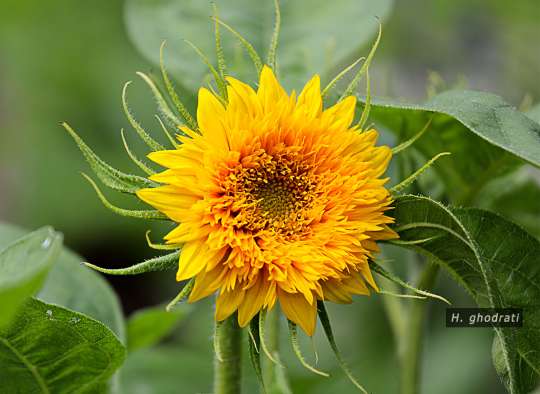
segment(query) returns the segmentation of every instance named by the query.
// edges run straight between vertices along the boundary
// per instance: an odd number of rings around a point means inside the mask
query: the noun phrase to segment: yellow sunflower
[[[182,246],[176,280],[196,279],[188,301],[194,302],[217,292],[215,319],[221,321],[238,311],[238,324],[244,328],[260,310],[272,308],[278,299],[285,316],[312,336],[316,326],[317,300],[350,303],[352,294],[368,295],[371,289],[378,290],[369,269],[368,258],[378,251],[376,241],[396,237],[395,233],[386,226],[393,220],[384,214],[393,202],[382,177],[391,158],[391,150],[385,146],[375,146],[378,133],[374,130],[362,131],[352,125],[356,104],[356,97],[347,97],[332,107],[323,109],[319,75],[313,77],[298,96],[293,91],[289,96],[280,85],[270,68],[264,66],[257,90],[233,78],[227,78],[227,103],[202,87],[199,92],[197,114],[198,131],[183,127],[177,149],[153,152],[147,157],[167,169],[149,178],[163,186],[138,190],[138,197],[165,214],[179,225],[165,236],[166,244]]]

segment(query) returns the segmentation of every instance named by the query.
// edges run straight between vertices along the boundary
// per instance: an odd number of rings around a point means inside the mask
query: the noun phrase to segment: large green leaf
[[[404,196],[396,200],[394,213],[396,220],[395,229],[399,234],[402,241],[426,240],[410,247],[431,257],[442,265],[473,297],[480,307],[509,307],[524,308],[524,326],[518,329],[514,328],[495,329],[501,356],[496,359],[496,365],[501,377],[511,393],[526,393],[534,387],[540,373],[540,265],[537,260],[540,253],[540,242],[516,225],[491,212],[475,209],[449,209],[426,197]]]
[[[22,229],[13,225],[1,222],[0,223],[0,250],[4,249],[8,245],[19,238],[28,233]]]
[[[371,116],[375,123],[386,127],[404,139],[410,138],[424,126],[430,117],[435,117],[427,132],[414,145],[425,157],[430,158],[440,152],[449,151],[454,155],[446,160],[445,165],[435,166],[447,188],[449,194],[453,201],[460,203],[471,203],[482,186],[495,177],[505,173],[519,165],[518,157],[540,168],[540,125],[511,106],[498,96],[480,91],[455,91],[443,92],[420,105],[413,105],[387,100],[374,100]]]
[[[123,341],[125,340],[125,329],[124,318],[118,298],[111,287],[103,277],[92,270],[82,265],[83,259],[64,247],[59,253],[53,266],[38,293],[38,298],[46,302],[59,305],[87,315],[105,324]],[[0,249],[17,239],[25,235],[27,231],[19,227],[5,223],[0,223]]]
[[[181,308],[172,309],[170,312],[166,311],[164,304],[159,306],[146,308],[134,313],[129,319],[127,323],[127,340],[128,348],[130,352],[140,348],[149,347],[157,343],[171,333],[171,332],[183,318],[187,316],[191,308],[189,305],[185,305]]]
[[[83,258],[64,248],[61,253],[56,264],[51,270],[43,287],[37,297],[45,302],[57,304],[89,316],[101,322],[110,328],[118,337],[121,341],[125,342],[125,327],[124,318],[118,298],[107,281],[94,271],[81,264]]]
[[[212,385],[212,370],[209,366],[213,356],[204,350],[197,350],[186,348],[180,349],[167,346],[161,346],[156,348],[142,349],[130,355],[122,370],[122,393],[129,394],[201,393],[210,393]],[[247,390],[245,392],[257,392]]]
[[[38,291],[48,272],[61,251],[62,236],[49,227],[44,227],[17,240],[5,247],[0,253],[0,328],[6,325],[26,298]]]
[[[378,23],[375,17],[383,18],[390,12],[392,0],[335,0],[330,2],[322,0],[281,1],[281,40],[277,51],[280,77],[287,88],[297,88],[315,73],[324,73],[334,67],[336,63],[357,55],[358,49],[374,36]],[[215,63],[215,47],[211,1],[191,0],[180,1],[168,0],[126,0],[125,18],[129,35],[140,52],[157,65],[159,61],[159,48],[162,41],[167,40],[166,64],[181,83],[193,90],[205,84],[204,77],[208,72],[205,65],[191,47],[185,43],[186,39],[194,43]],[[270,43],[274,22],[273,1],[229,0],[216,0],[220,18],[250,41],[264,60]],[[236,39],[222,27],[221,32],[225,56],[231,74],[250,82],[254,81],[254,69],[246,58],[238,56],[241,50]]]
[[[103,392],[106,386],[106,382],[121,364],[125,356],[125,349],[113,333],[102,324],[86,316],[55,305],[45,303],[35,299],[29,299],[19,311],[9,329],[0,330],[0,380],[3,393],[74,393]]]
[[[540,103],[539,103],[534,106],[528,111],[527,112],[527,116],[529,117],[538,123],[540,123]]]
[[[540,179],[538,176],[540,172],[529,167],[525,166],[516,172],[513,172],[503,177],[495,179],[484,187],[477,197],[475,203],[478,207],[492,210],[508,218],[522,226],[531,234],[540,237]]]

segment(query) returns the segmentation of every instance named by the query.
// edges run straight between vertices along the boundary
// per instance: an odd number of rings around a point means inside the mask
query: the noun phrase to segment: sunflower
[[[262,70],[257,90],[234,78],[227,77],[227,101],[204,88],[198,92],[197,129],[180,127],[177,149],[151,152],[148,158],[167,169],[149,177],[161,186],[138,190],[137,196],[166,215],[179,225],[164,237],[167,244],[182,247],[176,279],[180,282],[194,277],[194,286],[189,297],[189,303],[217,293],[215,319],[220,322],[238,311],[238,324],[244,328],[260,310],[273,308],[278,300],[284,315],[311,336],[316,328],[317,300],[350,304],[352,295],[369,295],[371,290],[378,291],[367,262],[378,250],[376,241],[393,238],[397,235],[387,226],[393,220],[384,214],[391,206],[392,200],[382,177],[391,158],[391,149],[386,146],[376,146],[377,130],[363,131],[353,124],[357,98],[349,96],[327,109],[323,108],[319,76],[315,75],[297,96],[294,91],[289,95],[281,86],[270,68],[266,66]]]

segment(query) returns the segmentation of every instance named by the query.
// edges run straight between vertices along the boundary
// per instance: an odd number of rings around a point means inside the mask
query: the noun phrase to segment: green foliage
[[[282,82],[289,88],[299,88],[315,73],[330,73],[342,61],[356,56],[360,47],[368,41],[377,30],[377,21],[374,17],[384,18],[390,10],[392,1],[340,0],[331,2],[320,0],[281,1],[281,26],[279,34],[284,45],[277,47],[277,63]],[[214,33],[214,25],[209,17],[212,12],[211,1],[192,0],[180,2],[165,0],[150,2],[142,0],[128,0],[126,4],[126,22],[130,37],[140,52],[155,64],[159,64],[159,45],[166,38],[170,51],[176,55],[167,62],[175,77],[193,91],[200,86],[206,73],[184,40],[192,42],[216,64]],[[274,1],[256,2],[246,0],[217,0],[216,4],[219,12],[218,20],[225,22],[253,44],[254,49],[260,54],[265,54],[275,30]],[[222,34],[221,41],[226,62],[231,73],[245,81],[256,80],[252,67],[246,67],[245,60],[237,56],[238,46],[236,39]],[[268,54],[272,63],[273,43]]]
[[[189,314],[190,306],[186,305],[182,308],[178,308],[170,312],[165,310],[165,306],[160,306],[145,308],[134,313],[127,321],[127,345],[130,352],[155,345],[164,338]]]
[[[536,166],[540,166],[540,125],[508,104],[498,96],[487,93],[471,91],[448,91],[432,98],[422,105],[413,105],[386,100],[374,99],[372,103],[371,117],[377,124],[385,126],[404,140],[412,137],[433,117],[429,130],[413,146],[427,158],[432,157],[443,151],[449,151],[453,155],[446,165],[436,167],[441,179],[453,201],[463,204],[472,202],[479,191],[488,181],[517,167],[520,158]]]
[[[540,242],[516,225],[491,212],[476,209],[448,208],[426,197],[406,196],[396,199],[394,215],[396,219],[395,228],[403,241],[425,239],[423,243],[411,244],[407,246],[427,255],[443,266],[472,296],[480,307],[510,307],[523,308],[525,317],[523,328],[495,328],[496,337],[499,342],[501,356],[497,358],[497,370],[505,372],[500,375],[511,393],[529,392],[534,387],[534,383],[540,370],[540,304],[540,267],[537,263],[537,257],[540,253]],[[502,358],[504,365],[500,365]]]
[[[121,394],[128,394],[138,393],[143,394],[166,393],[210,393],[212,380],[211,355],[205,351],[195,350],[189,347],[181,348],[163,345],[154,348],[142,349],[129,355],[122,369],[121,380]]]
[[[81,264],[84,259],[64,247],[37,296],[40,300],[61,306],[86,315],[101,322],[111,329],[121,341],[125,343],[125,329],[124,318],[119,300],[112,288],[101,275]]]
[[[49,227],[44,227],[17,240],[0,251],[0,306],[0,328],[7,325],[23,302],[38,291],[51,267],[59,255],[62,242],[62,236]]]
[[[540,237],[540,198],[540,185],[538,181],[538,175],[540,172],[526,166],[516,172],[512,172],[506,176],[498,178],[488,183],[478,195],[475,202],[478,207],[491,210],[511,219],[522,226],[530,233],[538,237]]]
[[[315,71],[327,78],[336,73],[336,63],[357,58],[356,50],[375,33],[376,22],[371,15],[385,16],[391,1],[378,2],[343,0],[332,2],[298,0],[282,2],[282,12],[272,16],[272,2],[256,3],[245,0],[218,0],[219,15],[214,11],[215,23],[209,18],[211,10],[210,2],[161,0],[155,1],[127,0],[126,19],[136,46],[157,65],[157,49],[164,37],[170,39],[172,73],[191,89],[203,85],[207,75],[182,39],[192,40],[210,59],[203,58],[216,78],[218,90],[224,91],[225,57],[231,74],[247,81],[255,80],[253,69],[245,64],[237,39],[227,33],[222,38],[218,33],[219,27],[230,26],[253,44],[253,48],[241,39],[255,63],[261,63],[262,56],[272,38],[266,59],[273,65],[278,44],[279,20],[283,15],[282,42],[279,46],[277,71],[288,88],[301,86]],[[435,166],[447,190],[442,195],[459,204],[473,204],[495,210],[517,220],[536,234],[540,233],[538,224],[540,189],[534,177],[513,177],[522,160],[539,165],[539,131],[540,109],[538,105],[523,115],[495,96],[477,92],[445,92],[418,106],[377,101],[372,113],[374,119],[397,134],[403,148],[412,145],[427,159],[449,149],[454,155]],[[511,392],[524,392],[535,386],[538,369],[538,306],[530,303],[538,299],[538,273],[533,260],[538,254],[538,242],[516,226],[495,215],[477,210],[449,209],[428,199],[407,196],[398,199],[396,213],[401,240],[393,244],[412,248],[435,258],[470,292],[480,305],[523,306],[529,319],[524,330],[497,330],[493,346],[493,362]],[[10,332],[33,318],[42,303],[34,299],[20,309],[21,303],[45,284],[38,297],[43,301],[62,305],[102,321],[122,340],[125,332],[123,317],[116,296],[100,276],[79,263],[82,259],[63,249],[56,259],[36,259],[27,256],[14,274],[5,275],[3,262],[12,263],[16,260],[0,258],[0,305],[6,305],[15,297],[14,307],[0,310],[0,327],[3,314],[20,314]],[[138,349],[126,366],[124,392],[168,392],[180,382],[182,392],[200,391],[207,381],[208,361],[197,352],[164,348],[140,349],[155,343],[173,327],[177,320],[163,311],[147,310],[133,315],[128,328],[128,343],[131,350]],[[69,69],[60,69],[60,56],[49,56],[54,78],[39,74],[33,65],[42,41],[57,41],[47,36],[25,52],[32,54],[29,74],[36,75],[23,83],[33,89],[28,105],[37,111],[42,104],[48,113],[52,107],[85,107],[80,100],[67,99],[65,103],[49,104],[34,92],[34,87],[51,84],[55,93],[58,84],[55,75],[68,75],[64,82],[69,88],[90,96],[105,72],[87,51],[83,62],[69,63]],[[63,173],[70,172],[71,156],[58,155],[56,166],[33,165],[37,175],[26,194],[34,198],[36,188],[45,198],[28,212],[50,212],[42,207],[52,206],[50,217],[70,209],[55,208],[57,186],[45,172],[61,180],[63,190],[77,190],[65,185]],[[156,186],[153,182],[115,170],[95,155],[72,130],[68,129],[102,182],[116,190],[133,194],[138,188]],[[165,86],[179,116],[174,113],[151,74],[138,74],[151,89],[161,116],[174,128],[183,121],[196,130],[196,123],[187,110],[193,105],[181,101],[172,84],[161,62]],[[53,387],[50,391],[101,391],[106,389],[105,378],[113,372],[107,369],[102,381],[81,388],[78,378],[67,381],[78,368],[86,368],[85,360],[92,360],[82,375],[96,370],[95,343],[66,369],[56,373],[69,384],[64,388]],[[177,267],[177,256],[166,255],[125,269],[101,271],[113,274],[129,274]],[[39,119],[28,127],[14,127],[18,134],[20,129],[40,131],[26,138],[45,152],[58,145],[50,132],[39,133],[49,122]],[[257,319],[251,325],[250,352],[259,366],[261,349],[270,355],[264,343],[264,317],[262,313],[257,327]],[[35,324],[45,326],[30,332],[51,339],[61,335],[60,331],[49,334],[53,319],[75,313],[49,305],[45,311],[48,323],[36,318]],[[132,116],[124,99],[128,120],[151,149],[163,149],[161,143],[153,139]],[[354,380],[337,349],[326,311],[321,304],[320,317],[331,345],[347,374]],[[106,205],[127,216],[164,218],[155,211],[122,210],[109,203],[97,188],[98,193]],[[120,61],[133,65],[124,52],[110,47],[117,54],[116,60],[106,62],[108,76]],[[108,113],[91,114],[93,129],[112,128],[99,119],[115,119]],[[88,220],[66,212],[80,232],[86,238]],[[83,316],[93,324],[92,336],[103,330],[105,338],[115,337],[107,328]],[[5,369],[0,355],[0,382],[10,381],[12,369]],[[413,291],[419,291],[391,274],[378,272]],[[129,155],[142,170],[148,173],[152,171],[129,150]],[[99,108],[117,108],[96,95]],[[170,305],[183,298],[192,286],[191,281]],[[27,338],[29,330],[24,327],[13,335]],[[89,9],[74,21],[91,20]],[[432,116],[434,121],[429,128],[415,134]],[[407,186],[418,174],[414,174],[393,190]],[[218,48],[217,70],[213,70],[214,47]],[[28,384],[40,373],[39,368],[33,368]],[[77,83],[74,73],[84,75],[85,84]],[[26,282],[26,278],[42,268],[43,272]],[[38,23],[35,32],[49,34]],[[25,161],[38,155],[29,149]],[[44,222],[42,216],[36,218],[29,213],[30,220]],[[109,145],[106,136],[100,135],[104,147]],[[210,40],[212,28],[216,29],[215,40]],[[272,349],[272,356],[279,362],[279,355]],[[178,143],[166,132],[173,146]],[[3,229],[0,225],[0,242],[2,246]],[[75,208],[81,203],[72,196]],[[106,34],[114,39],[122,34]],[[78,350],[68,354],[77,358]],[[360,121],[366,121],[367,110]],[[25,18],[33,22],[39,18]]]
[[[35,299],[29,299],[17,313],[16,317],[8,329],[0,329],[0,378],[3,392],[39,393],[104,392],[107,381],[120,366],[125,356],[125,349],[111,331],[102,324],[86,316],[55,305],[45,303]]]
[[[527,116],[533,120],[538,123],[540,123],[540,103],[539,103],[527,111]]]
[[[5,247],[1,254],[4,259],[0,265],[0,276],[12,289],[18,287],[19,291],[15,293],[19,298],[2,299],[1,317],[11,314],[11,322],[0,330],[0,381],[5,392],[73,392],[76,388],[83,392],[101,392],[106,389],[107,381],[123,361],[125,350],[120,341],[124,339],[124,322],[118,299],[108,284],[97,274],[80,264],[82,259],[61,246],[61,235],[46,227],[26,235],[24,230],[7,224],[0,224],[0,248]],[[28,299],[37,292],[38,299]],[[2,298],[6,293],[0,292]]]

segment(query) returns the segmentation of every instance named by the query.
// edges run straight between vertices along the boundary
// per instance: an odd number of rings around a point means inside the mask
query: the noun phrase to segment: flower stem
[[[265,357],[263,360],[264,379],[266,383],[266,394],[292,394],[284,368]],[[277,310],[277,308],[274,308],[267,312],[267,321],[266,334],[268,350],[276,362],[281,362],[279,353],[280,331],[280,315]]]
[[[401,394],[417,394],[419,391],[419,382],[422,353],[422,342],[424,331],[424,319],[428,303],[424,300],[413,300],[410,307],[407,328],[400,347],[402,351],[400,355],[401,373]],[[438,265],[429,262],[421,275],[417,287],[418,288],[429,291],[433,288],[439,269]]]
[[[237,315],[235,314],[230,317],[218,325],[216,329],[216,344],[219,349],[219,356],[217,353],[214,358],[214,394],[241,394],[241,373],[242,331],[237,322]]]

